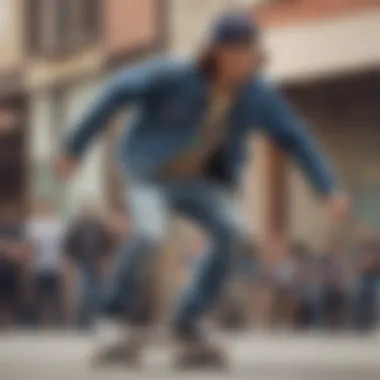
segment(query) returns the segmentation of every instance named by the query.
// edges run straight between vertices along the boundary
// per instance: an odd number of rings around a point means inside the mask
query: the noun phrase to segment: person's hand
[[[57,175],[60,179],[65,180],[70,179],[74,174],[76,170],[78,165],[77,160],[76,158],[68,155],[63,155],[59,157],[58,158],[55,164],[55,170]]]
[[[343,193],[335,193],[329,196],[328,196],[326,200],[326,204],[328,211],[333,219],[338,222],[341,223],[345,222],[348,218],[350,213],[350,202],[347,196]]]

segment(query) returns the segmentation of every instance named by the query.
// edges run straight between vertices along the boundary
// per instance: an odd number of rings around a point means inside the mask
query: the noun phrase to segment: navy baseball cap
[[[253,42],[259,33],[259,29],[257,25],[249,14],[240,12],[227,12],[218,16],[215,20],[211,30],[210,44],[215,45],[226,45],[248,43]]]

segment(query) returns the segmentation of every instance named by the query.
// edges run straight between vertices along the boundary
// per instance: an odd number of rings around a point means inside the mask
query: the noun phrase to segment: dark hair
[[[219,45],[209,45],[201,51],[199,55],[198,54],[197,65],[198,69],[201,73],[208,81],[212,81],[217,74],[217,60],[216,47]],[[257,42],[257,34],[249,40],[248,46]],[[247,43],[243,42],[244,46]]]
[[[208,47],[200,53],[197,63],[198,68],[202,75],[209,81],[213,80],[215,78],[217,70],[217,66],[215,50],[211,47]]]

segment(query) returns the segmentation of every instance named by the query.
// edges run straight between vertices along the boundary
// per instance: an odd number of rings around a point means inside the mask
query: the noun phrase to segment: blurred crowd
[[[87,326],[95,313],[100,291],[100,285],[108,267],[109,259],[120,239],[124,237],[127,229],[124,218],[115,213],[111,215],[105,215],[90,203],[84,205],[72,219],[65,223],[55,211],[52,203],[44,198],[35,203],[29,221],[22,220],[19,208],[11,203],[0,205],[0,325],[6,328],[18,325],[25,326]]]
[[[367,331],[380,326],[380,241],[375,231],[368,227],[359,230],[348,246],[339,238],[328,239],[324,249],[320,251],[314,251],[310,249],[302,242],[290,242],[285,239],[279,239],[268,249],[260,254],[275,256],[274,263],[266,264],[262,256],[258,263],[252,283],[250,301],[241,304],[253,305],[255,310],[251,314],[251,320],[262,326],[273,328],[284,327],[298,329],[310,328],[317,329],[353,329],[361,331]],[[234,321],[238,321],[236,313]],[[235,309],[226,307],[230,311]]]
[[[367,331],[380,326],[380,236],[368,226],[355,233],[348,247],[339,238],[327,239],[323,251],[312,251],[305,243],[279,239],[272,242],[271,247],[263,247],[253,244],[251,249],[244,249],[245,255],[236,254],[234,272],[210,320],[223,328],[241,329],[251,325],[257,328],[328,329],[352,329]],[[0,208],[0,327],[7,328],[22,326],[36,328],[67,327],[88,328],[94,322],[104,286],[103,281],[111,267],[118,246],[122,240],[128,239],[129,225],[122,207],[119,213],[105,214],[91,204],[87,204],[69,221],[64,224],[48,200],[42,199],[35,203],[29,221],[23,221],[18,208],[11,203],[3,203]],[[171,303],[157,294],[157,281],[164,280],[169,283],[169,299],[175,298],[173,291],[184,285],[201,256],[203,245],[201,238],[198,245],[194,238],[178,235],[169,260],[161,257],[162,265],[157,264],[145,284],[141,305],[141,318],[152,321],[162,314],[163,305],[169,309]],[[269,262],[266,257],[276,258]]]

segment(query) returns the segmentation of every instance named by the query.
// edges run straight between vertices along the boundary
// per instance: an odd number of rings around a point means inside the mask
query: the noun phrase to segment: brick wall
[[[280,27],[296,23],[309,22],[334,17],[346,15],[366,10],[380,8],[380,0],[285,0],[260,5],[254,8],[254,13],[260,22],[265,27]]]
[[[159,15],[161,2],[156,0],[104,0],[105,24],[104,23],[105,32],[105,39],[106,49],[112,54],[117,54],[138,49],[142,46],[154,45],[156,41],[160,25]]]
[[[22,31],[21,20],[22,22],[21,4],[20,0],[2,0],[0,3],[0,49],[1,53],[0,58],[0,71],[12,70],[21,63],[22,56]]]

